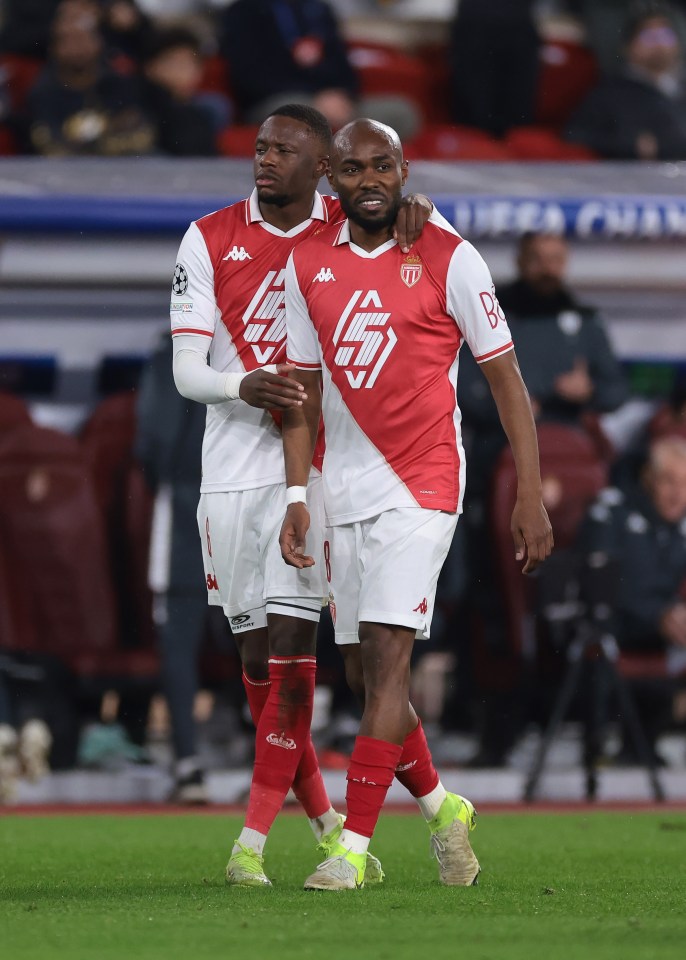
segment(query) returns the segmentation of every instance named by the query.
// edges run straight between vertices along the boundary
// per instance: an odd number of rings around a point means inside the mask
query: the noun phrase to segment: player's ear
[[[403,187],[405,185],[408,178],[409,172],[409,166],[408,161],[402,159],[401,166],[401,174],[402,179],[401,181]]]
[[[330,164],[327,164],[326,175],[329,184],[334,191],[336,191],[336,186],[335,186],[333,173],[331,169]]]
[[[316,171],[317,180],[321,179],[322,176],[328,176],[329,168],[329,156],[322,156],[317,161],[316,167]]]

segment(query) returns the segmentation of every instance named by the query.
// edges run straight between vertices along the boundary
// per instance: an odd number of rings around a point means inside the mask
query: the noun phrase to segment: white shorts
[[[407,627],[415,630],[418,638],[429,638],[438,578],[452,541],[457,522],[457,515],[417,508],[399,508],[386,511],[370,519],[329,528],[324,546],[325,569],[330,585],[329,599],[337,644],[359,643],[358,625],[361,620]]]
[[[321,476],[311,477],[307,493],[311,522],[306,544],[307,550],[315,559],[315,567],[300,570],[285,563],[280,553],[279,536],[286,509],[284,483],[244,491],[201,493],[197,516],[201,540],[209,604],[222,606],[234,634],[267,626],[267,613],[277,613],[317,622],[329,588],[324,579],[323,549],[324,515]]]

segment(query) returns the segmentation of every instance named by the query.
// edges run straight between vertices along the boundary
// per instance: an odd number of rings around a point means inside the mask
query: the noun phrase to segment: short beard
[[[261,204],[270,205],[280,208],[282,208],[292,203],[294,198],[290,195],[280,194],[274,194],[263,196],[258,189],[258,199]]]
[[[366,231],[370,233],[377,233],[389,228],[395,224],[402,201],[402,195],[398,194],[393,200],[386,214],[383,218],[368,218],[358,208],[342,198],[339,198],[343,211],[349,219]]]

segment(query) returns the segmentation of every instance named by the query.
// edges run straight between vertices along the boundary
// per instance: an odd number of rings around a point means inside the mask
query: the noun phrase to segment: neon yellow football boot
[[[243,845],[239,841],[235,841],[236,845],[240,848],[239,852],[231,854],[226,869],[226,882],[231,885],[250,887],[258,887],[271,886],[271,882],[264,872],[264,858],[253,850]]]
[[[459,795],[448,793],[437,815],[429,822],[432,854],[438,862],[440,882],[445,885],[472,886],[477,884],[481,867],[469,843],[469,833],[475,828],[476,812],[472,803]]]
[[[344,814],[339,814],[339,824],[328,833],[322,836],[316,848],[318,852],[322,853],[325,859],[327,859],[332,856],[333,847],[337,842],[342,832],[346,818]],[[372,884],[379,884],[383,882],[385,875],[380,862],[378,858],[374,856],[368,851],[366,855],[366,864],[364,881],[367,885]]]
[[[364,887],[367,858],[367,854],[355,854],[348,850],[338,842],[334,842],[331,847],[329,857],[319,864],[315,871],[305,880],[304,889],[309,890],[333,890],[360,889]]]

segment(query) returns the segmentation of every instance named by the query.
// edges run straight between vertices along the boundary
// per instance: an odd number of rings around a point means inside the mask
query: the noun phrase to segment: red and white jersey
[[[340,219],[340,205],[336,199],[315,194],[311,218],[286,233],[263,221],[255,190],[250,198],[210,214],[191,224],[181,243],[172,288],[170,312],[172,335],[195,335],[209,342],[209,365],[219,372],[242,372],[285,360],[285,337],[286,333],[284,277],[287,260],[295,245],[333,219]],[[238,400],[208,406],[203,448],[201,493],[250,489],[285,481],[281,434],[270,414]]]
[[[348,222],[333,224],[292,252],[286,272],[287,358],[301,369],[322,369],[324,424],[327,444],[324,462],[324,489],[327,518],[332,525],[361,521],[391,508],[412,506],[460,513],[465,477],[459,410],[456,399],[459,350],[464,339],[479,363],[496,357],[514,348],[510,332],[497,300],[490,273],[480,254],[441,219],[432,217],[409,254],[404,254],[393,239],[370,253],[351,243]]]

